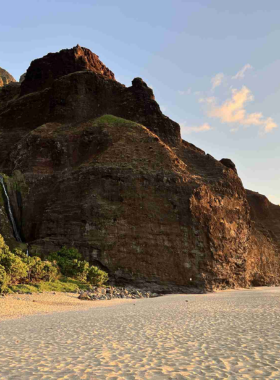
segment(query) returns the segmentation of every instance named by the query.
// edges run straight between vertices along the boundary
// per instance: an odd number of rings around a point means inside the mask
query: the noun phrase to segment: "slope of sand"
[[[116,379],[280,379],[280,288],[262,288],[254,290],[223,292],[201,295],[173,295],[150,299],[135,300],[105,308],[99,306],[86,310],[64,312],[47,315],[36,315],[0,322],[0,379]]]
[[[35,293],[30,295],[26,294],[16,294],[8,295],[4,297],[0,296],[0,322],[7,319],[12,319],[35,314],[47,314],[57,312],[61,312],[73,310],[86,310],[95,307],[106,307],[132,301],[134,300],[124,299],[114,299],[110,301],[84,301],[78,299],[78,294],[61,292],[45,292],[43,293]]]

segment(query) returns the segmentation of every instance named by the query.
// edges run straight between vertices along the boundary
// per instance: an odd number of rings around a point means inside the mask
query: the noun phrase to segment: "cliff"
[[[22,83],[13,88],[0,93],[0,172],[5,173],[12,205],[24,241],[28,242],[31,251],[43,255],[64,245],[77,247],[89,261],[108,271],[111,277],[120,282],[132,282],[140,286],[148,283],[152,287],[168,291],[256,285],[277,284],[279,277],[279,229],[272,229],[268,222],[263,228],[255,219],[255,203],[248,198],[233,163],[226,160],[220,162],[193,145],[181,139],[179,125],[162,114],[152,91],[141,78],[135,78],[129,88],[115,81],[114,74],[88,49],[77,47],[48,55],[32,62]],[[271,211],[279,226],[279,207]]]

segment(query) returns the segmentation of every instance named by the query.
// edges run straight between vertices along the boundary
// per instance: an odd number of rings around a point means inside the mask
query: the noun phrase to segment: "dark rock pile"
[[[115,287],[109,286],[111,287],[95,287],[88,291],[80,291],[79,299],[84,300],[100,300],[123,299],[131,299],[152,298],[157,297],[162,294],[155,293],[141,289],[137,289],[133,287]]]

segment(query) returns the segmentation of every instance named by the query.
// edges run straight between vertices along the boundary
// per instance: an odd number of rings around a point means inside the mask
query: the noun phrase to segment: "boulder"
[[[236,174],[237,172],[237,170],[235,165],[232,160],[231,160],[227,158],[224,158],[220,160],[221,163],[228,168],[233,170]]]

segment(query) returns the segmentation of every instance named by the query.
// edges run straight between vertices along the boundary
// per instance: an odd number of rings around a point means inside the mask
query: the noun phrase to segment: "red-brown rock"
[[[220,162],[188,142],[181,140],[179,125],[162,114],[151,89],[139,78],[134,79],[131,87],[127,88],[106,75],[87,69],[73,72],[75,65],[69,64],[69,72],[61,71],[64,60],[75,62],[73,51],[85,48],[75,48],[45,57],[28,70],[30,74],[28,92],[6,93],[0,113],[0,170],[12,176],[9,181],[10,198],[24,238],[34,252],[46,254],[64,245],[77,247],[87,259],[109,271],[111,277],[124,282],[133,282],[138,285],[148,284],[156,289],[185,290],[192,288],[218,288],[264,284],[277,284],[279,276],[279,231],[267,224],[263,230],[253,211],[254,207],[249,195],[250,208],[243,186],[233,166]],[[279,222],[278,209],[270,208],[274,220]],[[48,62],[61,70],[47,71]],[[35,67],[43,73],[36,82]]]
[[[12,75],[10,74],[5,70],[0,67],[0,87],[2,87],[12,82],[16,82]]]
[[[99,60],[99,57],[88,49],[81,47],[78,45],[71,49],[64,49],[57,53],[50,53],[42,58],[33,61],[28,69],[21,87],[21,95],[42,90],[51,86],[55,79],[74,72],[89,70],[101,75],[105,78],[115,80],[114,74]]]

